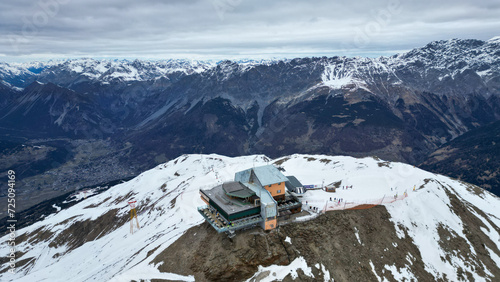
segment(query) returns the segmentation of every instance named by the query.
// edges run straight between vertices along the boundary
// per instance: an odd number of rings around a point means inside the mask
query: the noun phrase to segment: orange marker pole
[[[130,212],[130,231],[132,235],[133,233],[133,221],[134,217],[136,219],[137,229],[140,229],[139,223],[136,210],[136,201],[132,199],[128,201],[128,203],[131,209]]]

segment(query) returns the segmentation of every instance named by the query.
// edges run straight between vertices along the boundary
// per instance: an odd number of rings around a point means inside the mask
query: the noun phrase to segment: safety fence
[[[322,211],[323,212],[337,210],[348,210],[363,209],[367,209],[372,208],[379,205],[389,204],[404,199],[409,196],[406,191],[402,194],[398,194],[389,196],[385,195],[381,198],[377,199],[373,199],[361,201],[327,201]]]

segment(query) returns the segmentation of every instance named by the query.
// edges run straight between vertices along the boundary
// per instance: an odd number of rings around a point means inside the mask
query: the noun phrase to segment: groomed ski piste
[[[7,272],[0,274],[0,281],[121,281],[163,279],[186,281],[194,281],[194,276],[184,276],[173,273],[161,273],[152,262],[157,255],[174,242],[188,229],[204,222],[197,209],[204,204],[199,195],[199,191],[233,179],[234,173],[255,166],[277,163],[285,170],[284,175],[294,175],[305,185],[322,185],[341,181],[341,185],[352,185],[352,189],[339,189],[334,193],[317,190],[308,191],[301,200],[322,210],[331,197],[340,198],[344,201],[363,202],[407,192],[408,197],[386,205],[400,237],[405,237],[404,228],[421,253],[427,271],[437,279],[445,277],[451,281],[457,281],[457,266],[475,273],[457,256],[449,262],[439,259],[446,255],[439,245],[438,226],[444,226],[464,238],[463,222],[453,211],[445,188],[467,204],[473,212],[489,229],[480,228],[500,248],[500,236],[490,224],[500,225],[500,199],[487,191],[477,192],[474,186],[443,176],[427,172],[406,164],[384,161],[374,158],[358,158],[339,156],[311,155],[294,155],[273,160],[261,155],[246,156],[232,158],[214,154],[182,156],[145,172],[130,181],[114,186],[100,194],[81,200],[78,204],[48,216],[44,220],[17,231],[16,236],[25,240],[17,243],[17,263],[24,261],[23,265],[17,265],[15,274]],[[140,229],[131,234],[129,222],[115,226],[99,234],[96,239],[71,248],[71,237],[61,245],[49,246],[53,241],[60,241],[62,232],[77,222],[89,221],[91,225],[98,222],[98,218],[112,210],[117,209],[117,217],[129,218],[130,209],[127,202],[132,196],[136,199]],[[256,275],[266,270],[270,272],[268,280],[279,279],[289,273],[293,276],[297,268],[301,268],[306,275],[312,275],[309,268],[314,267],[322,270],[327,278],[332,274],[321,265],[314,265],[301,257],[288,266],[262,266]],[[397,268],[393,265],[386,265],[386,269],[391,270],[396,280],[415,278],[404,268]],[[10,247],[3,243],[0,248],[3,258],[9,254]],[[489,250],[491,258],[500,266],[500,257],[493,250]],[[50,236],[39,241],[36,234],[49,231]],[[487,218],[474,211],[473,206],[483,211]],[[314,220],[315,212],[309,216],[300,220]],[[487,281],[482,277],[475,275],[475,281]],[[0,270],[9,268],[8,262],[1,265]],[[286,243],[293,244],[293,238],[287,238]],[[5,235],[1,240],[5,242],[9,239]]]

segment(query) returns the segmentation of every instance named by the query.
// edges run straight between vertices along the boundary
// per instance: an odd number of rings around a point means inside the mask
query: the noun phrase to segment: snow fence
[[[348,210],[363,209],[367,209],[372,208],[378,205],[390,204],[396,201],[405,199],[408,195],[406,191],[405,193],[388,196],[384,195],[384,197],[378,199],[374,199],[362,201],[341,201],[343,202],[335,201],[327,201],[322,211],[323,212],[337,210]]]

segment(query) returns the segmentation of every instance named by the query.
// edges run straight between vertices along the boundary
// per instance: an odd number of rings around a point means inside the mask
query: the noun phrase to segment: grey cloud
[[[496,35],[500,29],[500,5],[495,1],[448,1],[410,1],[406,0],[368,1],[329,1],[288,1],[236,0],[161,1],[111,0],[107,1],[45,0],[33,1],[19,0],[0,2],[0,56],[0,60],[57,56],[166,57],[199,56],[203,57],[266,56],[301,56],[383,54],[421,46],[432,40],[454,38],[468,38],[487,39]]]

